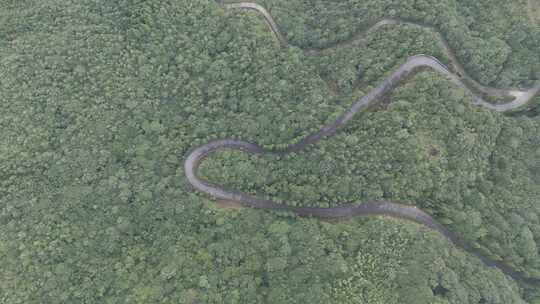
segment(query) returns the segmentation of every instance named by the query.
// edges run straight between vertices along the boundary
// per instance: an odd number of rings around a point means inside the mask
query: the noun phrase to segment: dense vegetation
[[[383,17],[399,18],[430,25],[438,29],[446,38],[458,57],[465,65],[471,75],[482,83],[506,86],[520,83],[527,84],[531,78],[538,78],[540,71],[540,28],[529,21],[526,1],[511,1],[489,0],[474,1],[460,0],[446,0],[442,1],[424,0],[420,1],[374,0],[359,1],[355,0],[336,0],[300,1],[278,0],[260,0],[277,20],[290,40],[298,46],[310,46],[323,47],[353,38],[355,33]]]
[[[329,223],[290,215],[246,209],[219,210],[209,198],[191,191],[181,165],[187,151],[211,139],[235,137],[276,147],[293,141],[325,124],[352,102],[352,97],[366,91],[413,52],[438,52],[428,32],[412,27],[386,29],[374,34],[365,57],[358,58],[364,67],[365,82],[346,77],[336,92],[324,80],[338,80],[351,67],[338,61],[339,53],[308,57],[298,48],[279,49],[262,21],[255,14],[226,12],[211,0],[121,1],[10,0],[0,3],[0,265],[0,303],[466,303],[538,303],[538,291],[528,289],[456,248],[436,233],[413,224],[385,218],[358,219],[341,223]],[[203,164],[210,179],[219,181],[226,173],[228,186],[264,193],[293,204],[335,204],[347,201],[390,197],[427,208],[462,235],[476,241],[489,255],[503,256],[516,267],[538,277],[538,185],[539,177],[538,118],[509,118],[472,107],[463,92],[431,73],[421,73],[393,94],[388,105],[363,114],[337,136],[306,152],[278,162],[272,159],[246,158],[244,154],[217,155]],[[512,72],[511,83],[526,82],[521,63],[531,70],[537,57],[522,60],[535,50],[533,29],[522,25],[529,44],[509,49],[511,61],[497,77]],[[270,167],[282,183],[271,188],[261,185],[252,169],[265,170]],[[521,10],[498,17],[513,25]],[[490,52],[475,45],[461,48],[484,55]],[[339,69],[323,73],[331,56]],[[278,20],[288,27],[294,20],[283,14]],[[300,162],[324,159],[319,168]],[[467,68],[474,72],[476,62],[464,60]],[[308,178],[316,196],[305,192]],[[496,37],[507,37],[500,27],[494,29]],[[320,38],[310,36],[306,44],[317,44]],[[395,46],[395,54],[385,47],[385,40]],[[285,1],[266,2],[271,6],[286,5]],[[339,179],[346,189],[333,189]],[[474,26],[483,34],[482,21]],[[480,69],[486,79],[494,75]],[[342,14],[355,13],[343,6]],[[453,2],[448,7],[458,7],[465,4]],[[479,14],[472,6],[468,14]],[[459,9],[456,16],[468,16]]]
[[[488,248],[491,255],[502,258],[535,276],[540,276],[540,259],[535,241],[540,235],[540,207],[537,202],[540,198],[540,169],[538,161],[540,149],[540,120],[528,118],[507,118],[475,106],[462,92],[434,73],[421,73],[388,98],[393,102],[385,108],[363,114],[342,132],[303,153],[294,154],[278,161],[272,156],[258,157],[235,151],[226,151],[218,153],[203,164],[201,173],[209,179],[232,189],[239,189],[291,205],[328,207],[351,202],[377,199],[416,205],[434,214],[460,234]]]

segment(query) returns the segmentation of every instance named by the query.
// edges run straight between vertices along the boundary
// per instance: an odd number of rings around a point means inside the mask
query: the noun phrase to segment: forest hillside
[[[478,95],[497,106],[509,101],[506,92],[523,92],[537,84],[540,77],[540,21],[532,15],[539,10],[537,0],[403,0],[257,0],[271,15],[285,41],[279,40],[259,11],[227,8],[228,1],[200,0],[3,0],[0,9],[0,303],[266,303],[540,304],[540,93],[512,111],[498,112],[476,104]],[[198,177],[224,189],[248,194],[290,208],[331,208],[374,201],[388,201],[422,211],[460,239],[458,243],[424,224],[385,215],[359,216],[329,220],[286,211],[243,208],[241,202],[218,200],[194,187],[183,166],[190,152],[218,138],[241,140],[272,150],[282,149],[329,125],[380,85],[412,56],[420,54],[433,57],[450,68],[447,75],[428,67],[413,70],[331,135],[301,150],[280,155],[224,149],[211,154],[200,162]],[[456,61],[470,79],[462,86],[448,77],[457,73]],[[370,27],[385,18],[401,21],[369,31]]]

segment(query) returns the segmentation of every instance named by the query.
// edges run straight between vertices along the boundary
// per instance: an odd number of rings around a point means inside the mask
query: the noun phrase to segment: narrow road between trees
[[[527,103],[540,89],[540,80],[530,88],[526,90],[522,90],[515,88],[506,90],[485,86],[479,83],[473,78],[469,76],[444,37],[437,29],[432,26],[414,21],[392,18],[383,18],[365,30],[360,32],[344,42],[331,44],[330,46],[322,48],[299,48],[310,54],[317,53],[339,48],[350,46],[356,44],[365,39],[366,36],[386,26],[405,25],[405,24],[418,26],[427,29],[436,34],[438,45],[446,55],[451,64],[449,70],[453,72],[454,76],[462,80],[462,84],[468,87],[471,91],[498,98],[511,99],[511,102],[496,105],[490,102],[486,103],[493,106],[492,110],[501,111],[506,111],[518,108]],[[288,47],[290,44],[280,30],[277,24],[270,13],[262,6],[253,2],[238,2],[236,3],[225,3],[224,7],[231,10],[238,9],[251,10],[257,12],[261,15],[277,39],[283,47]]]
[[[185,160],[184,167],[187,179],[194,188],[217,199],[236,202],[251,208],[289,211],[302,216],[321,218],[346,219],[358,216],[377,215],[383,215],[412,221],[437,231],[456,246],[474,255],[487,265],[496,267],[513,278],[528,284],[540,285],[540,278],[529,278],[500,261],[493,260],[483,255],[458,236],[439,223],[430,215],[417,207],[383,201],[372,201],[347,204],[329,208],[303,207],[295,207],[285,204],[279,204],[269,200],[250,195],[246,193],[228,190],[221,186],[212,184],[198,177],[197,172],[201,161],[214,152],[226,149],[235,149],[258,155],[268,154],[281,155],[299,151],[310,145],[315,144],[324,138],[334,135],[339,129],[350,121],[355,114],[380,100],[380,97],[396,86],[406,77],[421,67],[428,67],[445,76],[452,82],[468,91],[474,103],[482,107],[492,110],[502,112],[514,109],[526,103],[536,96],[540,90],[540,81],[531,88],[525,91],[505,91],[508,95],[516,97],[513,101],[503,104],[493,104],[486,101],[465,83],[461,76],[452,72],[434,57],[420,54],[410,58],[374,89],[354,103],[347,111],[330,124],[304,138],[300,142],[293,144],[281,150],[269,150],[255,144],[233,139],[216,140],[203,145],[191,151]],[[263,15],[269,26],[280,41],[286,43],[271,15],[262,6],[252,3],[224,4],[227,9],[251,9],[257,11]]]

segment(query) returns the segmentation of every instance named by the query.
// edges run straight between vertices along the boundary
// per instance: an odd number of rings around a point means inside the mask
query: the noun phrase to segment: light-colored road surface
[[[527,90],[521,90],[516,88],[507,90],[484,86],[468,75],[443,36],[434,27],[416,22],[398,19],[384,18],[374,24],[366,30],[359,33],[347,41],[342,43],[334,44],[326,48],[314,48],[304,49],[306,52],[311,53],[321,52],[358,43],[359,40],[365,39],[365,36],[376,31],[385,26],[389,26],[405,24],[412,24],[429,29],[437,35],[439,45],[450,61],[452,69],[445,68],[445,75],[454,75],[450,77],[461,79],[461,85],[466,86],[469,90],[479,92],[483,94],[499,98],[503,97],[514,98],[511,102],[496,105],[484,100],[481,96],[476,97],[477,103],[493,110],[500,111],[506,111],[518,108],[522,106],[532,99],[540,90],[540,81]],[[270,13],[262,6],[256,3],[251,2],[225,3],[224,6],[227,9],[240,9],[251,10],[259,13],[264,19],[273,33],[283,46],[288,46],[289,44],[287,40],[280,30],[277,24]],[[532,2],[537,0],[528,0]]]
[[[435,58],[427,55],[417,55],[411,57],[380,84],[374,89],[354,103],[344,114],[337,118],[334,122],[307,136],[299,142],[279,151],[265,149],[255,144],[237,140],[229,139],[212,141],[197,148],[190,152],[184,163],[185,174],[188,180],[194,188],[211,196],[216,199],[240,203],[244,206],[253,208],[290,211],[300,215],[322,218],[349,218],[357,216],[376,215],[384,215],[409,220],[421,224],[437,231],[457,246],[476,256],[487,265],[498,268],[508,275],[514,278],[530,284],[540,284],[540,279],[528,278],[501,262],[487,258],[439,223],[429,214],[413,206],[381,201],[341,205],[337,207],[325,208],[293,207],[286,204],[279,204],[272,201],[240,192],[228,190],[218,185],[214,185],[197,177],[197,170],[202,160],[215,151],[226,149],[234,149],[257,155],[268,154],[282,155],[300,150],[336,133],[338,129],[348,123],[358,112],[379,101],[381,96],[393,88],[408,75],[418,68],[423,67],[428,67],[446,76],[455,84],[468,90],[472,97],[475,104],[491,110],[502,112],[510,110],[520,106],[532,99],[540,90],[540,82],[526,91],[508,91],[508,94],[515,96],[514,101],[504,104],[491,104],[472,92],[459,75],[453,73],[445,66]],[[239,3],[235,4],[227,4],[226,8],[242,8],[255,10],[263,15],[272,30],[281,41],[285,41],[280,34],[276,24],[269,13],[259,5],[251,3]],[[384,21],[377,26],[387,25],[389,21]]]
[[[540,0],[528,0],[528,11],[529,17],[532,23],[538,26],[540,26]]]

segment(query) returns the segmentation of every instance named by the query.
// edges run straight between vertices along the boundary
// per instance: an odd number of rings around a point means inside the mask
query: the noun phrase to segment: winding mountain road
[[[540,90],[540,81],[531,88],[525,91],[517,91],[493,89],[515,97],[513,101],[502,104],[491,104],[473,92],[462,77],[452,72],[434,57],[420,54],[412,57],[394,71],[374,89],[354,103],[346,112],[337,118],[334,122],[307,136],[298,143],[290,145],[282,150],[269,150],[255,144],[238,140],[228,139],[212,141],[192,150],[184,161],[184,168],[187,179],[194,188],[215,198],[225,200],[238,202],[244,206],[253,208],[290,211],[302,216],[344,219],[357,216],[376,215],[383,215],[412,221],[423,225],[437,231],[455,245],[476,256],[487,265],[496,267],[513,278],[534,285],[540,284],[540,279],[526,277],[523,273],[518,272],[501,262],[486,257],[438,222],[429,214],[415,207],[384,201],[372,201],[341,205],[336,207],[326,208],[296,207],[285,204],[279,204],[269,200],[250,195],[246,193],[228,190],[221,186],[212,184],[198,177],[197,172],[201,161],[210,154],[219,150],[230,149],[242,150],[248,153],[260,155],[266,154],[283,155],[301,150],[308,146],[316,143],[325,138],[333,135],[353,118],[355,114],[380,100],[381,96],[399,84],[405,77],[421,67],[428,67],[444,75],[455,84],[464,88],[471,94],[473,102],[481,107],[500,112],[508,111],[516,108],[530,101]],[[224,4],[227,9],[251,9],[261,13],[278,39],[286,44],[286,41],[280,33],[276,23],[265,9],[256,3],[244,3]],[[379,23],[378,27],[389,23],[385,22]],[[457,61],[455,65],[461,67]]]
[[[512,102],[502,104],[498,109],[494,108],[492,110],[502,111],[506,111],[517,108],[523,105],[535,95],[540,89],[540,80],[530,88],[526,90],[522,90],[515,88],[507,90],[484,86],[468,75],[463,67],[450,47],[448,42],[438,30],[432,26],[409,20],[390,18],[383,18],[372,25],[365,30],[360,32],[344,42],[333,44],[331,46],[323,48],[300,48],[309,54],[317,53],[339,48],[350,46],[364,40],[366,36],[386,26],[405,25],[413,25],[427,29],[434,33],[438,37],[437,42],[439,46],[446,55],[451,64],[451,70],[455,77],[459,78],[470,90],[478,92],[487,96],[492,96],[498,98],[512,99]],[[238,2],[236,3],[227,3],[223,4],[226,9],[242,9],[255,11],[261,15],[281,45],[285,47],[289,46],[290,44],[280,30],[276,22],[266,8],[254,2]]]

